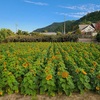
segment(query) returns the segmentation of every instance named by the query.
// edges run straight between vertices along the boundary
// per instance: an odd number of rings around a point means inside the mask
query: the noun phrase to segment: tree
[[[57,34],[57,35],[61,35],[62,33],[58,31]]]
[[[0,29],[0,42],[1,42],[6,39],[6,37],[13,35],[14,35],[14,31],[13,33],[10,29],[1,28],[3,29]]]
[[[22,30],[17,30],[19,31],[15,34],[22,35],[23,35]]]
[[[36,35],[37,36],[41,34],[37,32],[30,32],[31,36],[35,36]]]
[[[99,43],[100,41],[100,33],[99,31],[96,37],[96,39]]]
[[[78,28],[75,32],[75,34],[81,34],[80,28],[79,30]]]
[[[30,34],[26,31],[18,30],[19,31],[15,34],[20,35],[28,35]]]
[[[30,34],[26,31],[22,31],[22,35],[28,35]]]
[[[100,21],[98,22],[97,22],[95,27],[97,32],[100,32]]]

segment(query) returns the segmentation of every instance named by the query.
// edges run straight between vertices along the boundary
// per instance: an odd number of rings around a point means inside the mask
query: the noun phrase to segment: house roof
[[[88,25],[87,24],[83,25],[79,25],[79,28],[81,32],[94,32],[95,30],[95,23]]]
[[[95,28],[96,24],[94,23],[90,24]]]
[[[39,34],[50,35],[56,35],[58,33],[52,32],[43,32]]]
[[[83,24],[85,25],[79,25],[79,29],[82,30],[88,26],[89,25]]]
[[[79,25],[79,29],[82,30],[91,25],[94,29],[96,24],[94,23],[91,24],[85,24]]]

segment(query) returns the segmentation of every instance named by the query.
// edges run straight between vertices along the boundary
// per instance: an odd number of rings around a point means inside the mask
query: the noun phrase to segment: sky
[[[65,17],[66,22],[68,20],[77,20],[88,13],[93,12],[99,10],[100,10],[100,0],[0,0],[0,29],[3,28],[8,28],[15,32],[19,29],[21,30],[30,32],[38,28],[41,28],[49,25],[55,22],[63,22]]]

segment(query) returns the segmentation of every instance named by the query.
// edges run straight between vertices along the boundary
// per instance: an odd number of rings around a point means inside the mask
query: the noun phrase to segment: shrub
[[[96,37],[96,39],[99,43],[100,41],[100,32],[99,32]]]
[[[39,36],[35,35],[33,36],[29,36],[21,35],[11,36],[5,39],[5,42],[67,42],[65,41],[76,42],[78,40],[78,36],[74,34],[67,34],[65,35],[48,35],[50,36],[46,35],[37,35]]]

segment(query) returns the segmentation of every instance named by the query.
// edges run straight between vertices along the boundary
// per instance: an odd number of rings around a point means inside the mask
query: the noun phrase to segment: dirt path
[[[64,95],[58,95],[54,97],[49,97],[45,95],[38,95],[35,97],[29,96],[17,95],[19,94],[6,95],[2,97],[0,97],[0,100],[100,100],[100,95],[98,94],[93,93],[89,92],[83,94],[73,93],[72,96],[69,97]]]

